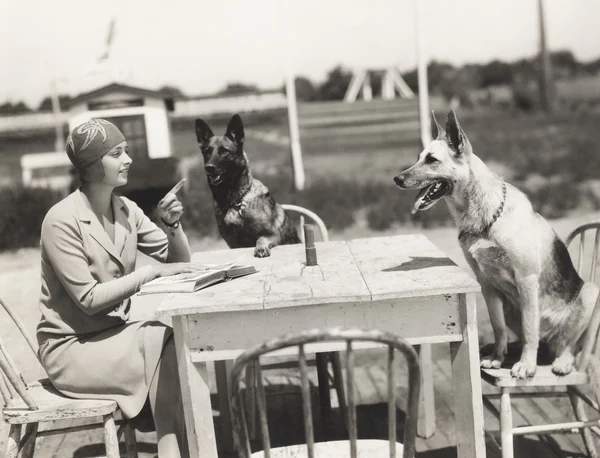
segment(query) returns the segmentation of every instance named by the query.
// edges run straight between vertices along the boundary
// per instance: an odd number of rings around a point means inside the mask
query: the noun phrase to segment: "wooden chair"
[[[433,381],[433,369],[431,344],[424,344],[417,347],[419,354],[422,375],[420,419],[418,425],[418,436],[425,438],[431,437],[435,432],[436,427],[435,408],[435,397]],[[327,358],[332,362],[333,376],[332,382],[336,390],[340,406],[344,415],[346,410],[341,373],[340,355],[335,353],[317,354],[316,359],[319,377],[319,386],[322,411],[326,411],[324,418],[329,415],[331,405],[327,380]],[[299,233],[303,242],[303,233],[304,217],[308,218],[318,227],[323,241],[329,241],[327,228],[321,218],[313,212],[301,206],[286,204],[281,204],[285,211],[289,213],[295,213],[300,215]],[[262,369],[281,367],[276,365],[263,365]],[[254,406],[253,396],[249,396],[249,403]],[[251,431],[254,431],[254,427],[251,423]]]
[[[397,452],[404,458],[414,458],[419,403],[420,371],[417,353],[406,341],[391,334],[375,330],[338,329],[322,330],[318,329],[274,339],[248,350],[237,358],[232,369],[230,387],[234,433],[238,453],[241,458],[257,457],[290,458],[311,457],[354,458],[395,457]],[[304,429],[306,444],[271,449],[266,410],[266,398],[262,378],[258,376],[258,407],[263,451],[251,455],[249,438],[242,398],[242,380],[248,367],[259,367],[259,357],[275,353],[298,346],[298,366],[300,371]],[[308,377],[307,348],[314,344],[335,343],[346,343],[346,355],[348,414],[347,425],[349,440],[314,443],[314,438]],[[353,342],[372,342],[388,347],[388,440],[357,440],[357,418],[354,385],[355,374]],[[402,353],[407,363],[408,371],[408,389],[406,419],[403,444],[396,442],[396,387],[394,381],[395,366],[394,362],[396,349]]]
[[[590,399],[580,388],[590,383],[587,371],[589,359],[600,355],[598,337],[600,322],[600,295],[596,302],[590,322],[584,336],[583,346],[576,363],[576,368],[567,376],[556,376],[551,371],[551,366],[538,366],[535,376],[526,380],[512,378],[510,368],[488,369],[481,369],[482,378],[487,382],[500,388],[500,399],[499,410],[494,406],[490,399],[498,398],[498,394],[484,395],[484,405],[500,420],[502,458],[510,458],[514,456],[513,435],[538,434],[548,434],[556,432],[580,431],[589,456],[594,458],[598,457],[592,432],[600,436],[600,418],[589,421],[584,402],[600,414],[600,408],[596,400]],[[511,399],[532,397],[561,396],[568,395],[577,421],[554,424],[513,427]],[[591,223],[580,226],[570,233],[566,241],[567,247],[571,247],[571,242],[580,239],[577,270],[584,281],[595,282],[598,250],[600,243],[600,223]],[[590,257],[585,248],[586,234],[595,230],[595,241]],[[513,392],[521,387],[528,387],[527,392]],[[554,387],[551,392],[548,387]]]
[[[103,427],[107,458],[119,458],[119,438],[123,432],[128,458],[137,458],[135,431],[129,422],[115,422],[115,416],[120,413],[116,401],[100,400],[85,400],[68,398],[57,391],[47,378],[27,385],[1,339],[0,340],[0,390],[4,403],[2,411],[4,421],[10,425],[6,451],[6,458],[15,458],[21,453],[24,458],[33,457],[37,437],[81,431]],[[18,328],[37,358],[37,345],[18,316],[4,300],[0,299],[0,303]],[[52,428],[52,422],[59,420],[75,420],[96,418],[101,417],[101,423],[56,428]],[[39,423],[48,423],[49,429],[38,431]],[[118,432],[116,428],[117,423],[122,423]],[[22,436],[23,425],[25,425],[25,431]]]
[[[316,364],[318,376],[319,396],[322,419],[327,425],[331,420],[331,408],[330,387],[332,383],[335,388],[342,415],[346,415],[346,402],[343,384],[341,358],[339,352],[329,352],[325,353],[317,353],[314,360],[308,363]],[[321,240],[325,242],[329,241],[328,231],[322,219],[315,213],[301,206],[289,204],[281,204],[287,214],[299,215],[299,234],[302,241],[304,237],[303,227],[306,218],[318,228]],[[248,386],[252,388],[248,389],[247,404],[249,430],[253,438],[256,434],[255,420],[256,416],[255,386],[257,382],[254,368],[249,368],[246,372]],[[261,363],[261,371],[292,367],[297,364],[293,360],[273,363]],[[331,361],[333,376],[329,377],[328,363]]]

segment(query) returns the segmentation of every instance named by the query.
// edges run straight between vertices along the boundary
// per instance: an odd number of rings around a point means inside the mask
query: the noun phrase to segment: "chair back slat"
[[[579,236],[579,240],[578,273],[585,280],[595,282],[597,267],[598,257],[598,249],[600,245],[600,222],[582,224],[571,232],[566,239],[567,248],[569,248],[572,242]],[[598,350],[597,338],[600,327],[600,295],[596,301],[593,312],[585,332],[583,340],[582,348],[577,366],[580,371],[585,371],[592,353]],[[590,257],[586,258],[585,241],[587,231],[595,231],[594,247]],[[589,276],[585,277],[584,272],[586,264],[586,259],[590,261],[590,269]]]
[[[577,365],[578,370],[585,371],[589,362],[591,356],[592,350],[596,351],[598,330],[600,326],[600,296],[599,294],[590,321],[585,333],[579,361]]]
[[[317,226],[321,235],[322,240],[325,242],[329,241],[328,231],[322,219],[315,213],[303,207],[297,205],[287,204],[281,204],[282,208],[288,213],[296,213],[300,215],[299,237],[304,244],[304,234],[302,229],[304,226],[304,219],[307,218],[313,221]]]
[[[347,400],[348,426],[348,430],[350,442],[350,454],[351,458],[356,458],[357,450],[356,451],[357,431],[357,418],[355,392],[354,353],[352,347],[352,341],[348,340],[347,344],[346,355],[347,385]]]
[[[598,248],[600,244],[600,229],[596,229],[594,247],[592,255],[592,263],[589,281],[594,282],[595,282],[596,278],[597,257],[598,253]]]
[[[391,346],[388,350],[387,368],[388,374],[388,433],[390,448],[390,458],[396,458],[396,398],[395,377],[394,362],[395,350]]]
[[[579,247],[578,260],[577,271],[579,272],[583,272],[584,267],[585,253],[585,239],[586,234],[587,233],[583,232],[579,234]]]
[[[242,392],[244,374],[248,366],[258,363],[260,356],[291,347],[298,347],[298,354],[301,383],[305,435],[309,457],[314,457],[314,443],[310,397],[310,389],[308,381],[305,345],[327,342],[346,342],[347,393],[349,445],[352,458],[357,456],[357,429],[355,383],[355,366],[353,342],[371,342],[388,347],[387,359],[388,381],[388,437],[390,444],[390,457],[395,458],[396,423],[395,351],[400,351],[404,357],[408,371],[408,397],[406,409],[406,420],[404,429],[403,458],[414,458],[419,404],[420,368],[416,352],[406,341],[389,333],[374,330],[336,329],[313,330],[270,340],[246,351],[237,358],[233,366],[229,383],[234,437],[239,455],[243,458],[250,458],[251,451],[247,428]],[[257,381],[259,411],[261,418],[261,433],[263,437],[264,457],[269,458],[270,444],[266,414],[266,400],[260,374]]]
[[[307,447],[307,454],[308,458],[314,458],[314,431],[312,417],[312,410],[310,392],[310,386],[308,378],[308,366],[305,352],[304,345],[299,345],[299,369],[301,380],[301,391],[304,420],[305,435]]]
[[[0,369],[18,394],[28,407],[32,410],[38,410],[38,408],[28,391],[25,383],[21,375],[16,368],[4,346],[3,342],[0,338]]]
[[[13,321],[27,342],[32,351],[38,360],[39,360],[37,344],[25,326],[22,320],[10,305],[4,300],[0,297],[0,304],[4,309]]]
[[[255,366],[256,374],[256,384],[258,393],[257,399],[259,414],[259,418],[261,431],[261,435],[263,439],[263,448],[265,451],[264,458],[270,458],[270,439],[268,427],[266,396],[262,376],[260,365],[257,358]]]
[[[12,388],[12,385],[9,384],[5,377],[3,373],[0,373],[0,392],[2,396],[5,406],[11,406],[13,398],[16,394],[16,391],[14,394],[10,391],[9,386]]]

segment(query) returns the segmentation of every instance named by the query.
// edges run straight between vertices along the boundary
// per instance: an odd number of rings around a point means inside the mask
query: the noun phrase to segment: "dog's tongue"
[[[414,202],[413,207],[410,214],[414,214],[418,211],[422,209],[421,208],[424,204],[424,198],[427,194],[430,189],[433,185],[430,185],[420,190]]]

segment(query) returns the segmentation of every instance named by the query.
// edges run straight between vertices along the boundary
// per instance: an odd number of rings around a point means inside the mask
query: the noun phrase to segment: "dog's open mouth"
[[[440,199],[451,192],[451,185],[446,181],[438,181],[421,189],[416,197],[411,213],[413,214],[419,211],[427,210],[440,200]]]
[[[209,176],[208,175],[208,179],[211,185],[219,185],[223,180],[223,174],[217,174],[219,175]]]

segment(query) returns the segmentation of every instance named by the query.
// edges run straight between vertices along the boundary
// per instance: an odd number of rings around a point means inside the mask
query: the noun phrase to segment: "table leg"
[[[418,346],[419,359],[421,370],[421,381],[419,417],[417,431],[418,436],[424,438],[429,438],[435,433],[436,427],[435,396],[434,389],[433,368],[431,344],[423,344]]]
[[[215,361],[215,372],[220,416],[221,438],[222,438],[221,442],[225,451],[234,451],[233,434],[233,429],[231,420],[230,401],[228,382],[233,364],[233,360],[227,360],[225,361]]]
[[[189,447],[190,457],[218,458],[217,447],[212,414],[207,363],[192,363],[189,343],[190,339],[187,317],[178,316],[173,318],[173,325],[184,408],[185,418]]]
[[[456,437],[457,447],[457,456],[468,458],[485,458],[486,454],[484,436],[483,405],[480,373],[478,340],[475,297],[474,293],[460,294],[460,318],[463,331],[463,341],[451,343],[450,349],[452,370],[452,378],[455,406]]]

